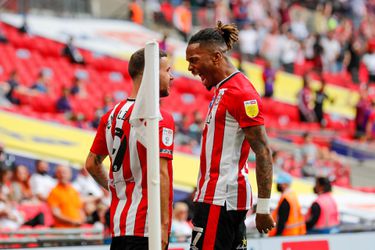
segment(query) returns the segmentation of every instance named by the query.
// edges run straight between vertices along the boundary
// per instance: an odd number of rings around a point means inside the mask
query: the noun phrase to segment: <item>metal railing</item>
[[[82,245],[86,245],[103,244],[104,237],[102,229],[94,228],[65,229],[52,229],[31,229],[8,231],[0,231],[0,248],[25,247],[29,246],[31,244],[44,247],[45,246],[59,246]]]

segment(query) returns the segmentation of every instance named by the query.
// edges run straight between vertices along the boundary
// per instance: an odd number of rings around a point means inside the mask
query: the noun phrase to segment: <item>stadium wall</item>
[[[356,233],[332,235],[314,235],[295,237],[278,237],[254,239],[248,239],[248,250],[352,250],[356,249],[361,250],[375,250],[375,232],[371,232],[369,233]],[[102,246],[87,246],[65,247],[53,248],[55,250],[106,250],[110,248],[107,244]],[[175,244],[171,243],[169,249],[170,250],[189,250],[189,243],[183,243]],[[33,248],[36,250],[51,250],[52,248]]]

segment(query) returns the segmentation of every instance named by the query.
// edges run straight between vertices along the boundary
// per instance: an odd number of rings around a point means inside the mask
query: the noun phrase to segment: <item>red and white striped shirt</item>
[[[129,118],[133,108],[134,100],[128,100],[120,103],[111,111],[104,115],[101,120],[92,146],[90,151],[98,155],[110,155],[111,167],[109,175],[109,187],[111,195],[110,216],[110,226],[112,233],[112,237],[123,236],[135,236],[148,237],[148,223],[147,176],[147,169],[146,148],[136,139],[135,129],[133,129],[129,122]],[[173,148],[174,122],[171,115],[161,110],[162,119],[159,124],[160,156],[168,159],[168,168],[170,180],[170,215],[172,210],[173,191],[172,182],[172,168]]]
[[[225,203],[228,210],[245,210],[250,208],[252,200],[251,188],[246,175],[247,161],[250,150],[250,145],[246,139],[242,128],[264,124],[262,112],[262,104],[259,95],[248,79],[241,73],[237,71],[232,74],[217,85],[214,97],[210,105],[202,136],[202,148],[200,160],[200,170],[197,185],[197,189],[194,201],[224,206]]]

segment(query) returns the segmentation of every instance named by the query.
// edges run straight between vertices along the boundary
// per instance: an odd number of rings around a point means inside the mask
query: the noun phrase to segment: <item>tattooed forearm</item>
[[[105,158],[105,156],[97,155],[90,152],[87,158],[86,163],[86,169],[95,180],[100,185],[107,190],[108,190],[108,174],[104,167],[103,167],[102,163]]]
[[[271,193],[272,183],[273,168],[272,163],[271,151],[269,146],[267,137],[266,132],[264,126],[257,126],[255,127],[251,127],[244,129],[246,137],[250,144],[252,149],[256,156],[256,174],[258,190],[258,198],[269,198]]]

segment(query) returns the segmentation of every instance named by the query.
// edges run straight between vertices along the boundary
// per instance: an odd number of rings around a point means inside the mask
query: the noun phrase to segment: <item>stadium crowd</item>
[[[72,170],[69,166],[52,164],[42,160],[35,160],[33,166],[18,164],[9,159],[3,146],[0,147],[0,230],[25,230],[33,228],[41,229],[56,228],[103,228],[106,236],[109,232],[109,193],[98,185],[83,167],[72,179]],[[275,209],[273,217],[277,218],[276,213],[287,213],[283,222],[279,221],[280,226],[275,231],[270,233],[270,236],[281,235],[298,235],[308,233],[320,233],[315,228],[321,209],[330,211],[330,207],[326,206],[317,199],[313,204],[316,208],[319,204],[318,211],[311,211],[302,218],[294,218],[295,212],[289,214],[289,209],[298,209],[298,214],[302,216],[302,209],[297,200],[286,195],[289,191],[292,181],[292,177],[280,168],[280,162],[276,152],[274,158],[277,189],[284,194],[280,199],[279,206]],[[191,236],[193,226],[191,220],[192,200],[195,190],[186,199],[174,202],[173,209],[170,242],[187,242]],[[296,231],[287,230],[283,228],[294,221],[292,220],[300,220],[307,225]],[[318,177],[317,182],[322,183],[324,189],[330,192],[332,188],[328,178]],[[252,212],[250,211],[247,216],[246,225],[249,230],[255,230],[255,225],[251,222]],[[337,218],[332,223],[336,233],[337,231]],[[288,208],[282,205],[282,201],[287,202]],[[324,233],[328,233],[330,229],[324,229]],[[319,195],[325,192],[316,191]],[[283,189],[278,188],[283,184]],[[315,216],[312,220],[311,216]]]
[[[94,225],[103,227],[107,224],[106,219],[109,203],[109,195],[97,185],[83,167],[72,182],[72,168],[64,165],[60,165],[54,166],[53,174],[49,169],[50,164],[42,160],[36,160],[34,166],[12,163],[6,160],[6,156],[3,148],[1,148],[0,175],[0,228],[3,230],[16,230],[20,228],[26,229],[31,227],[44,228],[54,227],[57,228],[64,228]]]

